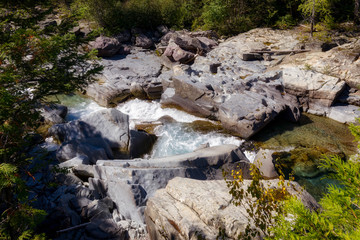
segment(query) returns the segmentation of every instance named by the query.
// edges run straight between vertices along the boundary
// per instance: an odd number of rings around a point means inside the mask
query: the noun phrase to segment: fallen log
[[[250,53],[257,54],[268,54],[281,55],[285,55],[293,53],[295,54],[298,53],[308,52],[311,50],[300,49],[298,50],[256,50],[250,51]]]

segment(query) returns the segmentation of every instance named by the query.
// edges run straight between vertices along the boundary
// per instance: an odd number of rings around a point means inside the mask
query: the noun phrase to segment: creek
[[[156,135],[158,138],[151,152],[143,157],[146,158],[153,158],[170,156],[180,154],[188,153],[205,146],[215,146],[225,144],[233,144],[239,146],[245,141],[243,140],[224,132],[219,123],[202,118],[197,117],[174,108],[162,108],[161,104],[157,101],[148,101],[136,99],[132,99],[124,103],[119,104],[116,108],[120,111],[129,115],[131,129],[137,129],[141,126],[145,129]],[[298,123],[291,123],[278,118],[254,136],[251,140],[257,148],[272,149],[279,152],[298,149],[302,152],[324,149],[328,152],[349,156],[355,154],[357,151],[356,143],[347,126],[327,118],[308,114],[303,114]],[[61,104],[68,106],[68,110],[67,121],[75,120],[98,110],[105,109],[91,99],[75,94],[70,96],[61,95],[57,97]],[[325,191],[328,183],[335,183],[326,178],[326,174],[320,173],[315,176],[307,177],[302,175],[296,176],[296,180],[308,190],[318,201]],[[244,152],[251,162],[254,160],[256,153],[250,150]],[[317,156],[321,157],[323,152],[319,151]],[[296,157],[291,157],[297,161],[304,161],[303,159],[297,160]],[[306,159],[304,165],[308,164]]]

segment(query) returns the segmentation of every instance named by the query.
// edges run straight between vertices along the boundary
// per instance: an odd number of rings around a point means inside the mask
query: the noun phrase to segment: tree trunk
[[[315,0],[313,0],[312,12],[311,19],[311,24],[310,31],[311,31],[310,33],[312,39],[313,37],[314,26],[315,16]]]
[[[358,26],[360,25],[360,19],[359,10],[360,0],[355,0],[354,3],[354,23],[357,27]]]

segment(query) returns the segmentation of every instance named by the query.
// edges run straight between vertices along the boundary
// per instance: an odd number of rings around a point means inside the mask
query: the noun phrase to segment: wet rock
[[[130,93],[136,98],[142,99],[146,99],[146,93],[144,89],[143,88],[141,83],[134,82],[132,83],[131,84],[130,89]]]
[[[145,154],[150,152],[157,138],[156,135],[150,134],[144,131],[140,131],[130,130],[130,157],[132,158],[136,158],[140,157]]]
[[[163,92],[163,89],[162,82],[156,81],[155,80],[147,84],[144,84],[144,90],[147,96],[147,99],[153,100],[158,99],[160,99]]]

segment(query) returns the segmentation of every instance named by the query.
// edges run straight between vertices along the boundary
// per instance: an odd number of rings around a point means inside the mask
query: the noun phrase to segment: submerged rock
[[[314,147],[312,148],[298,148],[291,150],[288,152],[277,152],[273,153],[273,162],[275,166],[277,171],[281,171],[288,177],[292,172],[296,177],[307,178],[314,178],[326,172],[321,169],[319,164],[321,160],[325,157],[332,157],[335,153],[331,152],[325,148]],[[344,154],[336,153],[341,155],[344,157]]]

